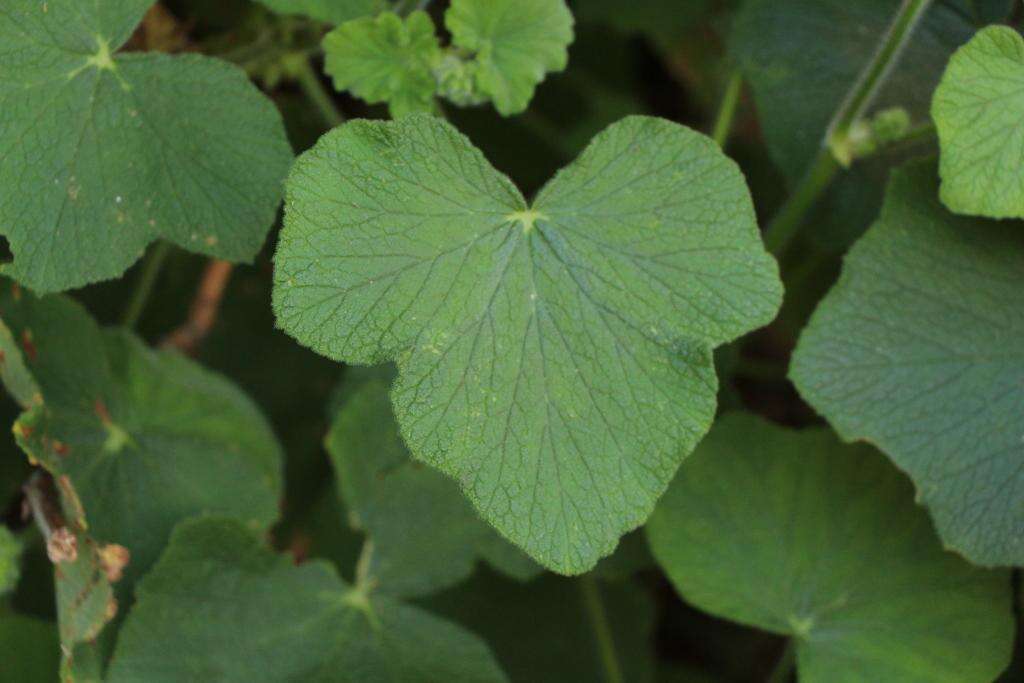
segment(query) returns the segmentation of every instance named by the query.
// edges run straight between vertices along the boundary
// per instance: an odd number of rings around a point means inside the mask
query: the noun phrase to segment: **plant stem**
[[[187,353],[192,352],[208,334],[216,321],[222,299],[233,269],[233,264],[226,261],[214,259],[210,261],[201,280],[191,307],[188,318],[184,324],[169,335],[164,341],[162,345],[166,347],[173,347]]]
[[[825,143],[836,155],[840,162],[847,166],[852,161],[848,143],[849,133],[854,123],[861,119],[874,100],[905,47],[914,29],[933,0],[903,0],[902,5],[872,59],[866,66],[834,115],[826,134]]]
[[[827,148],[821,148],[812,165],[798,186],[769,225],[764,235],[765,247],[777,257],[781,257],[799,229],[806,214],[812,207],[824,190],[828,187],[840,168],[838,163]]]
[[[305,95],[317,109],[325,122],[332,128],[336,127],[344,123],[345,118],[332,99],[331,95],[323,85],[318,75],[307,57],[295,66],[295,75],[299,85]]]
[[[134,328],[138,323],[147,302],[150,296],[162,266],[170,252],[170,243],[160,241],[148,253],[142,266],[142,270],[134,292],[122,320],[123,325],[128,328]]]
[[[781,256],[796,234],[805,216],[838,172],[840,163],[847,167],[853,159],[848,137],[851,128],[871,104],[900,55],[915,27],[931,3],[931,0],[903,0],[901,7],[872,59],[867,65],[837,110],[826,133],[822,146],[800,184],[771,223],[765,233],[765,245],[777,258]]]
[[[796,663],[796,653],[795,644],[792,639],[788,639],[785,647],[779,659],[766,680],[766,683],[786,683],[791,679]]]
[[[602,663],[605,673],[606,683],[625,683],[625,679],[618,659],[608,618],[599,590],[597,580],[590,574],[580,577],[580,585],[583,596],[583,601],[595,634]]]
[[[742,88],[742,77],[740,72],[737,68],[731,75],[721,102],[713,130],[712,136],[718,146],[724,148],[733,123]]]

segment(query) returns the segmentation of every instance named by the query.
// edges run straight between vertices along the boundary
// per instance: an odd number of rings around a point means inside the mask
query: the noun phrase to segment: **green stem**
[[[738,69],[731,75],[721,102],[717,117],[714,125],[712,137],[719,146],[724,148],[733,123],[742,88],[742,77]]]
[[[933,0],[903,0],[902,5],[872,59],[865,67],[833,117],[825,137],[826,146],[830,147],[841,163],[848,166],[852,159],[848,141],[849,133],[854,123],[861,119],[874,100],[905,47],[916,26]]]
[[[791,679],[796,663],[796,652],[794,640],[789,639],[780,657],[766,681],[766,683],[786,683]]]
[[[294,66],[294,72],[300,87],[305,95],[318,110],[325,122],[332,128],[336,127],[344,123],[345,118],[334,102],[332,96],[323,85],[318,75],[308,59],[304,59]]]
[[[811,209],[821,194],[829,185],[839,170],[839,165],[828,149],[821,148],[813,164],[803,178],[798,186],[769,225],[764,235],[765,247],[777,257],[781,257],[797,233],[807,212]]]
[[[605,671],[606,683],[626,683],[615,647],[609,620],[601,597],[597,580],[590,574],[580,577],[580,583],[584,604],[594,630],[603,667]]]
[[[794,238],[807,213],[834,178],[839,169],[839,163],[847,167],[853,159],[848,137],[851,128],[871,104],[900,55],[915,27],[930,4],[932,0],[903,0],[900,9],[871,61],[865,68],[834,115],[818,154],[800,184],[766,230],[765,242],[768,249],[779,258]]]
[[[170,251],[170,243],[160,241],[148,253],[142,266],[142,270],[134,292],[122,320],[124,327],[133,328],[137,325],[152,291],[162,266]]]

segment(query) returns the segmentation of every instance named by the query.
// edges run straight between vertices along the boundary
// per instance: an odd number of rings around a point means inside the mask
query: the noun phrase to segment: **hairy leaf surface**
[[[39,292],[62,290],[121,275],[154,239],[162,236],[189,250],[235,261],[250,260],[260,248],[277,212],[284,178],[292,158],[279,113],[239,69],[224,62],[195,55],[173,56],[153,53],[116,53],[152,2],[148,0],[112,0],[104,2],[9,0],[0,9],[0,204],[0,230],[8,239],[15,258],[3,271]]]
[[[324,38],[325,68],[338,90],[347,90],[370,103],[388,103],[391,116],[396,118],[417,112],[431,112],[435,110],[434,97],[437,86],[432,71],[433,64],[440,58],[440,48],[432,19],[424,12],[417,10],[404,19],[392,12],[385,12],[376,17],[366,17],[347,22],[332,31]]]
[[[354,526],[366,532],[372,547],[364,557],[364,571],[375,580],[381,591],[402,596],[426,595],[467,578],[479,559],[486,559],[497,568],[524,580],[535,576],[541,569],[482,521],[451,478],[412,459],[400,435],[388,394],[392,372],[371,371],[339,409],[325,443],[338,477],[339,487]],[[346,376],[346,384],[354,381],[351,370]]]
[[[492,99],[497,110],[504,116],[520,113],[527,108],[536,87],[548,73],[565,70],[568,62],[568,47],[573,39],[573,17],[563,0],[453,0],[445,16],[445,23],[452,35],[453,44],[474,54],[476,65],[474,76],[478,90]]]
[[[647,526],[654,554],[683,598],[710,613],[795,638],[800,681],[810,682],[915,681],[985,682],[994,680],[1010,660],[1014,629],[1011,610],[1009,572],[979,569],[941,548],[927,515],[914,504],[912,486],[879,454],[868,446],[843,446],[829,430],[790,431],[749,415],[736,414],[723,417],[678,474]]]
[[[210,510],[265,526],[275,519],[280,488],[280,449],[271,430],[253,403],[227,380],[204,369],[174,351],[153,351],[125,330],[102,330],[79,305],[61,295],[39,298],[6,283],[0,291],[0,316],[23,346],[23,356],[41,391],[42,403],[29,405],[14,427],[20,446],[58,478],[66,477],[88,521],[89,534],[102,543],[117,543],[129,548],[133,559],[125,571],[133,580],[155,560],[175,523],[183,518]]]
[[[847,256],[841,278],[820,305],[799,340],[790,375],[804,398],[830,421],[844,439],[865,439],[878,447],[912,478],[945,543],[981,565],[1024,564],[1024,470],[1021,465],[1024,449],[1024,298],[1024,234],[1019,225],[954,216],[940,204],[934,163],[918,163],[894,172],[881,216]]]
[[[386,123],[356,121],[331,132],[298,162],[289,180],[287,214],[276,257],[274,303],[279,325],[300,341],[334,360],[365,364],[397,359],[400,373],[392,395],[402,433],[414,456],[455,477],[484,518],[542,564],[562,572],[582,572],[613,550],[619,536],[644,521],[682,459],[704,434],[714,413],[716,385],[711,349],[773,319],[782,297],[776,265],[761,243],[748,191],[739,170],[708,138],[681,126],[654,118],[630,117],[599,134],[578,160],[554,176],[530,206],[516,187],[451,125],[427,115]]]
[[[998,26],[984,29],[954,55],[935,94],[932,111],[939,135],[941,150],[941,197],[946,206],[958,213],[999,218],[1024,218],[1024,49],[1024,40],[1017,31],[1008,27]]]
[[[288,557],[273,554],[258,536],[234,520],[207,518],[183,522],[175,531],[171,543],[154,570],[138,586],[139,599],[122,631],[107,679],[112,683],[144,681],[155,683],[200,679],[211,682],[230,681],[365,683],[408,681],[449,681],[453,683],[488,683],[506,680],[483,641],[455,625],[418,609],[347,586],[327,563],[314,560],[296,568]]]

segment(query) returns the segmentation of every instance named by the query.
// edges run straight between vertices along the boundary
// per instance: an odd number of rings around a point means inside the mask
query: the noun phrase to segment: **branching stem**
[[[778,257],[782,255],[796,234],[807,213],[834,178],[841,164],[848,165],[852,160],[849,139],[850,130],[869,108],[897,61],[919,21],[933,0],[903,0],[902,5],[870,62],[866,66],[836,112],[828,128],[820,150],[801,182],[765,232],[765,242],[768,249]]]

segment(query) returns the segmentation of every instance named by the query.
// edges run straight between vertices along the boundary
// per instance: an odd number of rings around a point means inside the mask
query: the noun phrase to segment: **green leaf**
[[[479,518],[452,479],[411,459],[392,413],[388,390],[392,372],[376,372],[351,393],[338,412],[326,442],[353,526],[366,532],[370,542],[360,569],[386,593],[404,596],[427,595],[469,577],[477,560],[486,558],[499,569],[525,580],[538,574],[539,567],[501,538]]]
[[[123,627],[108,676],[110,683],[145,681],[152,683],[200,679],[204,681],[319,681],[365,683],[400,681],[450,681],[454,683],[481,683],[506,680],[484,644],[473,635],[424,611],[345,585],[326,562],[314,561],[295,567],[288,557],[274,555],[255,534],[232,520],[207,518],[183,522],[175,531],[169,547],[151,573],[138,585],[139,600]]]
[[[939,204],[934,164],[912,164],[894,173],[880,218],[847,255],[841,279],[821,303],[798,342],[790,374],[802,396],[831,422],[845,440],[863,439],[875,444],[912,478],[944,541],[976,563],[987,565],[1024,564],[1024,510],[1019,503],[1024,492],[1024,473],[1019,466],[1024,428],[1024,306],[1020,294],[1024,273],[1024,235],[1019,225],[956,217]]]
[[[795,638],[800,681],[836,683],[870,681],[992,681],[1009,662],[1014,637],[1009,572],[978,569],[941,548],[926,514],[914,505],[911,484],[869,446],[843,446],[828,429],[790,431],[749,415],[733,414],[721,419],[672,483],[647,526],[653,552],[684,600],[712,614]]]
[[[330,32],[323,41],[326,72],[331,75],[338,90],[347,90],[372,104],[387,102],[392,116],[396,118],[417,112],[431,112],[435,110],[434,97],[437,86],[432,71],[433,65],[440,59],[441,53],[433,22],[425,12],[417,11],[403,19],[392,12],[384,12],[375,18],[367,17],[347,22]]]
[[[474,54],[477,67],[474,74],[478,90],[492,99],[497,110],[504,116],[520,113],[527,108],[536,87],[548,73],[565,70],[568,62],[568,47],[573,39],[573,17],[563,0],[453,0],[445,16],[445,23],[452,35],[452,41],[455,46]]]
[[[36,618],[14,613],[6,610],[0,610],[0,652],[6,653],[0,659],[0,680],[15,682],[39,682],[54,681],[58,680],[59,656],[59,644],[54,624]]]
[[[290,15],[303,15],[317,20],[336,25],[358,18],[374,14],[381,10],[383,6],[382,0],[257,0],[262,4],[279,14]]]
[[[751,87],[771,157],[791,182],[798,181],[819,149],[831,118],[873,53],[900,6],[901,0],[750,0],[744,3],[736,18],[730,48]],[[976,27],[965,0],[939,0],[930,8],[888,78],[870,113],[896,106],[905,108],[916,123],[927,119],[931,98],[949,54],[971,37]]]
[[[708,137],[656,118],[630,117],[599,134],[578,160],[557,174],[530,206],[509,179],[495,170],[472,144],[448,123],[428,116],[413,116],[394,122],[353,121],[331,132],[299,160],[289,180],[286,220],[276,255],[274,305],[279,325],[302,343],[333,359],[365,364],[397,359],[400,373],[392,395],[402,433],[414,456],[454,477],[486,520],[540,563],[561,572],[583,572],[614,549],[619,535],[642,524],[680,462],[708,429],[715,409],[716,382],[711,349],[770,321],[778,309],[782,291],[774,260],[763,250],[749,194],[739,170]]]
[[[235,66],[196,55],[172,56],[153,53],[112,54],[127,38],[152,1],[122,0],[83,3],[78,0],[8,0],[0,14],[0,156],[0,230],[8,239],[15,258],[3,271],[39,292],[62,290],[121,275],[154,239],[162,237],[192,251],[235,261],[252,259],[276,217],[282,182],[292,158],[280,115]]]
[[[484,571],[463,584],[424,602],[429,608],[477,633],[486,640],[512,680],[530,683],[552,683],[621,681],[625,683],[650,683],[654,678],[655,605],[642,587],[632,582],[612,583],[594,581],[585,589],[584,580],[547,575],[526,585],[516,584]],[[618,679],[606,668],[609,657],[615,662]],[[604,623],[595,623],[594,600]]]
[[[5,527],[0,525],[0,596],[2,596],[13,588],[17,583],[20,571],[21,542]]]
[[[932,111],[939,137],[941,150],[941,199],[946,206],[958,213],[999,218],[1024,218],[1024,124],[1020,115],[1024,108],[1024,40],[1012,27],[996,26],[982,30],[953,56],[934,97]]]
[[[0,286],[0,316],[24,347],[24,360],[40,388],[43,401],[24,412],[14,427],[23,450],[71,487],[65,493],[88,520],[89,534],[102,544],[117,543],[130,549],[132,560],[126,572],[132,581],[156,559],[177,520],[207,511],[230,515],[264,527],[276,518],[280,486],[280,449],[272,432],[254,404],[232,384],[173,351],[153,351],[125,330],[102,330],[78,304],[63,296],[36,297],[6,283]]]

